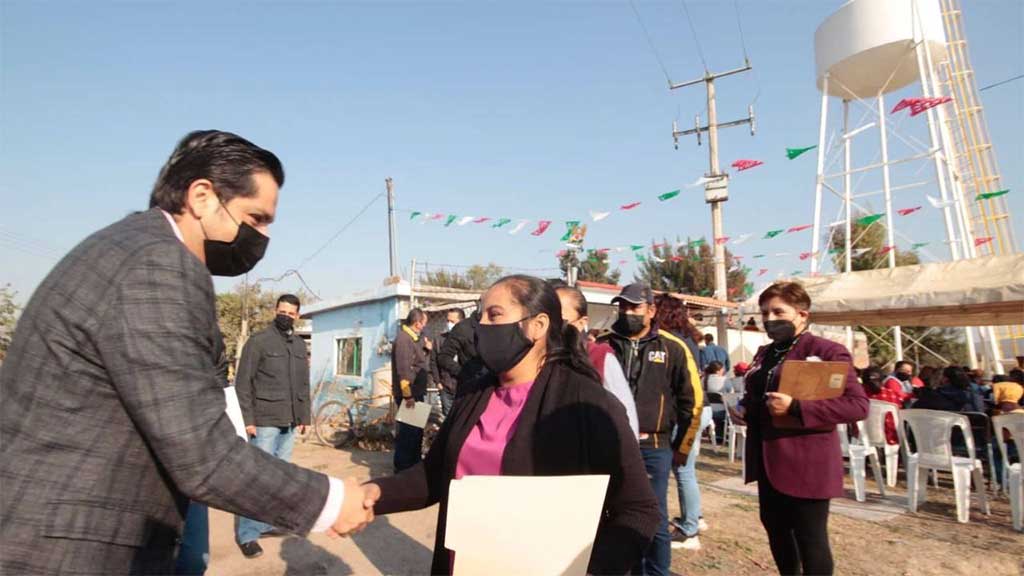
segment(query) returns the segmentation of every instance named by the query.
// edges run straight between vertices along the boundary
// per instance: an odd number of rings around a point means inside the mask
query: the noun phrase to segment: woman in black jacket
[[[540,279],[517,275],[501,279],[484,294],[476,339],[478,353],[491,374],[469,384],[460,394],[424,461],[395,476],[373,480],[366,485],[368,499],[377,501],[373,511],[382,514],[422,509],[440,502],[431,574],[449,574],[450,554],[444,547],[449,482],[454,478],[487,472],[489,466],[502,475],[529,476],[553,476],[587,474],[608,474],[610,480],[589,566],[591,574],[625,574],[634,566],[651,540],[659,522],[657,503],[648,481],[638,446],[620,402],[603,389],[599,378],[577,344],[581,336],[573,326],[563,326],[560,302],[555,290]],[[487,447],[501,456],[489,462],[486,449],[480,449],[480,442],[493,442]],[[512,409],[516,394],[520,395],[520,404]],[[487,417],[502,410],[499,420]],[[505,445],[493,446],[495,436]],[[493,429],[500,421],[505,428]]]

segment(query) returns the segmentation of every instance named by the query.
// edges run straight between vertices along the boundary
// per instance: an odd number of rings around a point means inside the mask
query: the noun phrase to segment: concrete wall
[[[321,380],[335,381],[339,386],[360,385],[369,393],[373,371],[390,365],[390,353],[378,354],[378,347],[383,342],[390,342],[395,338],[401,305],[397,296],[382,300],[352,305],[316,314],[312,317],[312,336],[311,385],[314,390]],[[356,377],[336,375],[338,338],[362,337],[362,361],[361,374]]]

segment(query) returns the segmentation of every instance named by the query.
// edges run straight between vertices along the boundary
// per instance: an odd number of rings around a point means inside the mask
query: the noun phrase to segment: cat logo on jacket
[[[650,351],[648,355],[648,361],[654,363],[665,363],[667,354],[666,351]]]

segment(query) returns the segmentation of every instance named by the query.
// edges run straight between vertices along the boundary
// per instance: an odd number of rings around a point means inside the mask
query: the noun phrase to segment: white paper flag
[[[600,221],[608,217],[612,213],[608,212],[604,212],[590,211],[590,215],[593,221],[596,222]]]
[[[509,233],[510,235],[514,235],[521,231],[529,222],[529,220],[521,220]]]

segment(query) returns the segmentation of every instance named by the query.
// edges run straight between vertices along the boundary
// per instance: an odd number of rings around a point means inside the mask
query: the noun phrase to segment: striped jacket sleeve
[[[672,441],[673,449],[684,454],[689,454],[694,441],[699,432],[700,422],[704,404],[704,394],[696,361],[685,342],[663,329],[660,333],[676,351],[674,355],[682,360],[671,372],[673,380],[672,385],[675,397],[676,418],[678,429]]]

